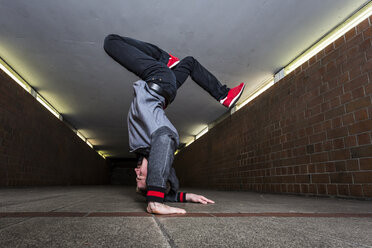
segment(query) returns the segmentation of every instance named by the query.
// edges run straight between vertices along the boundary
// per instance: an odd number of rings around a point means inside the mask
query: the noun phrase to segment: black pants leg
[[[105,37],[104,47],[105,51],[116,61],[148,83],[155,80],[152,79],[161,78],[172,85],[176,79],[177,89],[184,83],[189,75],[192,79],[212,96],[217,100],[225,98],[229,90],[226,86],[221,84],[215,76],[204,67],[194,58],[190,56],[183,58],[171,71],[166,65],[169,59],[169,54],[155,45],[134,39],[113,34],[112,34]]]
[[[229,89],[226,85],[222,85],[215,76],[211,73],[204,67],[194,58],[189,56],[181,60],[172,70],[176,76],[177,88],[179,88],[185,81],[190,74],[193,81],[195,82],[205,90],[212,96],[217,100],[220,100],[227,96]]]
[[[175,85],[175,77],[173,72],[166,66],[169,56],[166,52],[154,45],[133,39],[113,34],[106,36],[104,43],[104,49],[111,57],[124,67],[138,76],[143,80],[147,82],[154,81],[154,78],[160,78],[164,81]]]
[[[145,42],[131,38],[127,37],[124,37],[116,35],[110,35],[116,38],[113,39],[119,39],[141,51],[147,55],[164,64],[167,64],[169,59],[169,54],[157,46],[150,43]]]

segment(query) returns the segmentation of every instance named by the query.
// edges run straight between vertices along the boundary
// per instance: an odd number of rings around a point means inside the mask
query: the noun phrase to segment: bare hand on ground
[[[186,212],[184,209],[172,207],[165,205],[161,203],[155,202],[149,202],[147,207],[147,211],[148,213],[159,214],[185,214]]]
[[[201,195],[199,195],[191,193],[187,193],[186,196],[186,201],[198,203],[207,204],[209,203],[210,204],[216,203],[215,202]]]

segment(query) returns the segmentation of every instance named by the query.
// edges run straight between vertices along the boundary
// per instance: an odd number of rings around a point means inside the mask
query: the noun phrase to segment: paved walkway
[[[372,201],[364,201],[265,194],[249,192],[232,192],[195,189],[186,191],[202,194],[216,201],[215,205],[205,205],[189,203],[171,203],[170,205],[184,208],[189,212],[185,215],[159,216],[147,214],[143,197],[134,193],[134,187],[102,186],[83,186],[79,187],[50,187],[0,188],[0,247],[372,247]]]

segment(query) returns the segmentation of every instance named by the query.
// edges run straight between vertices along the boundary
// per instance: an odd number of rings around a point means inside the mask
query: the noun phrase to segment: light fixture
[[[106,159],[106,155],[101,151],[98,151],[98,153],[102,158]]]
[[[194,136],[188,143],[186,143],[185,147],[187,147],[192,144],[195,140]]]
[[[64,121],[62,115],[49,103],[22,78],[18,73],[1,58],[0,59],[0,69],[2,70],[18,84],[25,90],[29,93],[40,103],[55,116],[60,120],[62,121],[73,131],[90,147],[94,149],[93,145],[78,131],[73,128],[68,122]],[[107,155],[97,152],[105,159]]]
[[[200,138],[202,136],[207,133],[209,129],[208,130],[208,126],[206,126],[203,130],[196,135],[195,140]]]
[[[89,146],[93,149],[94,148],[92,144],[87,140],[86,142],[88,145]]]
[[[255,98],[272,86],[274,83],[274,77],[272,76],[266,80],[262,83],[260,87],[259,87],[245,100],[240,104],[235,107],[236,109],[234,112],[242,108],[243,107]]]
[[[55,116],[59,119],[62,120],[62,116],[49,104],[46,100],[37,93],[36,92],[36,97],[37,101],[38,101],[48,110]]]
[[[229,116],[233,114],[269,88],[275,83],[281,79],[301,65],[344,34],[372,15],[372,3],[371,1],[363,7],[354,14],[344,22],[330,32],[307,50],[302,54],[296,58],[289,64],[277,73],[266,80],[246,99],[240,104],[238,104],[229,112]],[[195,138],[185,145],[186,148],[197,139],[203,135],[208,132],[208,127],[197,134]],[[209,126],[212,128],[227,117],[224,114],[223,118],[218,118],[217,121],[212,122]]]
[[[32,89],[30,85],[21,77],[2,59],[0,57],[0,69],[1,69],[17,83],[28,92],[31,93],[31,89]]]
[[[344,22],[334,29],[312,46],[309,49],[299,56],[284,68],[285,72],[285,76],[291,72],[308,60],[330,44],[350,30],[356,26],[371,15],[372,15],[372,3],[371,1]]]
[[[76,131],[77,136],[83,140],[85,142],[86,142],[86,138],[77,130]]]

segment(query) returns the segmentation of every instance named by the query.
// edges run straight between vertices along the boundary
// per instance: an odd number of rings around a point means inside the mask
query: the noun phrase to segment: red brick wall
[[[212,129],[205,135],[180,152],[175,158],[175,165],[182,186],[199,186],[227,190],[253,190],[261,192],[270,192],[372,198],[372,106],[371,102],[372,90],[372,53],[371,40],[372,30],[371,17],[351,30],[276,84],[253,101]]]
[[[108,166],[105,160],[101,157],[85,143],[70,129],[47,110],[34,98],[4,73],[0,69],[0,186],[52,185],[100,184],[105,184],[109,181]]]

